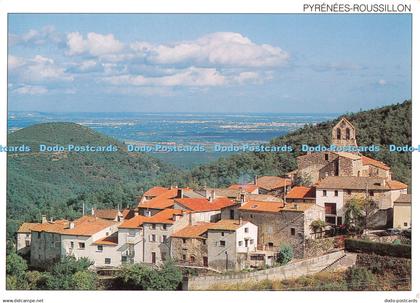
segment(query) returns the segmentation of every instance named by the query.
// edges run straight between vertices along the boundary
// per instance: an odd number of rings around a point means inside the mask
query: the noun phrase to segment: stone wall
[[[234,274],[213,276],[197,277],[192,277],[185,281],[184,284],[183,289],[194,290],[206,290],[220,284],[227,285],[235,285],[250,282],[256,282],[266,280],[281,280],[297,278],[301,276],[313,274],[317,273],[324,269],[341,258],[345,256],[344,251],[338,251],[330,254],[291,263],[284,266],[272,268],[265,270],[258,271],[247,273],[238,273]]]
[[[208,258],[207,247],[204,241],[206,241],[205,239],[185,238],[172,238],[172,236],[170,240],[171,244],[171,256],[173,260],[177,263],[181,264],[185,264],[193,266],[205,266],[204,262],[204,258]],[[185,255],[185,260],[183,259]]]
[[[209,267],[218,270],[222,271],[229,270],[237,270],[236,240],[236,235],[235,231],[231,231],[209,230],[208,233],[207,245],[208,249],[208,259]],[[220,243],[220,241],[225,241],[225,245],[223,247]]]
[[[47,268],[53,264],[60,261],[61,257],[61,235],[59,234],[43,232],[32,232],[31,237],[31,253],[30,260],[31,266],[39,268]]]
[[[258,226],[258,243],[263,249],[270,250],[278,250],[282,244],[287,244],[292,246],[294,250],[294,254],[295,258],[302,258],[304,255],[304,244],[305,226],[304,213],[296,211],[284,211],[277,213],[254,212],[244,211],[240,211],[240,214],[245,221],[249,221]],[[294,228],[294,236],[293,234],[293,230]]]

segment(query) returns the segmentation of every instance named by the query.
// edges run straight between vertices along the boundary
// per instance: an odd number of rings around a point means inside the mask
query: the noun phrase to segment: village
[[[17,233],[16,249],[19,254],[29,254],[31,267],[45,269],[67,256],[73,256],[77,259],[84,257],[91,259],[96,270],[117,269],[125,264],[138,263],[158,266],[170,259],[180,267],[205,269],[220,273],[267,268],[276,265],[279,251],[285,245],[293,248],[293,259],[303,259],[324,254],[338,247],[337,241],[331,241],[330,248],[314,248],[314,242],[341,234],[350,220],[346,220],[347,204],[352,201],[368,201],[374,205],[365,226],[363,233],[379,230],[388,235],[394,235],[404,231],[411,231],[411,198],[406,184],[393,179],[391,169],[387,164],[355,152],[308,152],[308,153],[297,158],[298,169],[283,176],[255,176],[253,182],[245,184],[232,184],[226,188],[205,188],[196,189],[173,186],[164,187],[154,186],[137,199],[137,207],[122,209],[91,209],[77,220],[54,219],[43,216],[40,221],[23,223]],[[357,146],[356,128],[344,117],[331,131],[331,143],[337,146]],[[306,185],[299,184],[303,177]]]

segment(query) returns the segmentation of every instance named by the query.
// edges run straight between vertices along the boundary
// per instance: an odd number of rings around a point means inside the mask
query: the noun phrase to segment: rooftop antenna
[[[85,213],[85,204],[83,201],[82,206],[82,214],[84,217]]]

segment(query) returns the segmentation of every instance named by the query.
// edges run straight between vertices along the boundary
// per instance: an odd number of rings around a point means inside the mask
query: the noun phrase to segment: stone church
[[[387,180],[391,180],[390,168],[382,162],[362,155],[358,152],[346,152],[327,151],[323,152],[309,152],[305,155],[297,157],[298,167],[296,175],[308,179],[313,184],[326,177],[331,176],[347,176],[370,177],[379,177]],[[331,144],[338,146],[353,146],[357,147],[356,133],[356,129],[346,118],[342,118],[332,129],[331,138]]]

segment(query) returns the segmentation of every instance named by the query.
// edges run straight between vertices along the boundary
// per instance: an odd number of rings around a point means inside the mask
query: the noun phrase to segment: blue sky
[[[398,102],[411,98],[411,15],[375,15],[223,14],[95,14],[9,14],[9,63],[8,68],[9,110],[95,112],[99,111],[176,112],[351,112]]]

